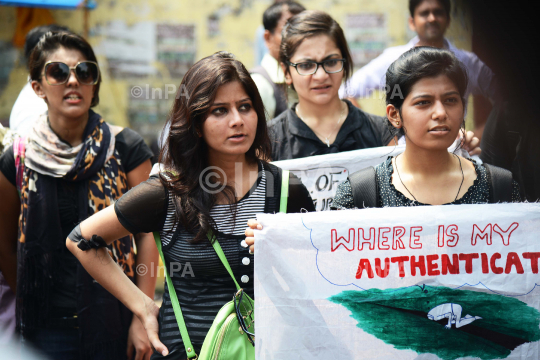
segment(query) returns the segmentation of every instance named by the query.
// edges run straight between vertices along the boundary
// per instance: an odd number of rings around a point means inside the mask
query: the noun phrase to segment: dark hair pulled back
[[[49,56],[62,47],[66,49],[79,51],[83,55],[86,60],[98,63],[97,59],[90,44],[82,37],[76,34],[69,32],[46,32],[39,40],[37,44],[31,52],[28,63],[31,81],[41,81],[45,65]],[[95,87],[93,98],[90,106],[93,107],[99,104],[99,90],[102,76],[100,76]]]
[[[258,118],[255,140],[246,154],[247,162],[269,161],[271,152],[271,144],[268,136],[264,106],[256,86],[244,65],[228,52],[218,52],[199,61],[190,68],[182,80],[166,126],[169,130],[168,137],[160,142],[164,144],[161,151],[159,160],[170,172],[160,176],[162,182],[175,197],[177,219],[187,231],[195,234],[194,243],[205,240],[209,230],[215,230],[215,224],[210,215],[210,210],[216,202],[218,194],[207,193],[200,183],[200,176],[209,165],[207,144],[201,136],[203,124],[209,114],[219,87],[230,82],[238,81],[243,87],[250,99]],[[226,196],[230,203],[234,202],[234,190],[227,185],[221,193]]]
[[[405,99],[409,94],[413,86],[419,81],[424,78],[432,78],[444,75],[448,77],[456,86],[465,110],[467,102],[465,97],[467,88],[468,80],[467,73],[463,65],[452,52],[448,50],[425,46],[421,46],[412,48],[400,56],[396,61],[391,64],[386,73],[386,105],[392,105],[401,113],[402,106]],[[400,130],[396,135],[404,135]]]
[[[327,35],[332,39],[340,50],[343,57],[346,61],[344,65],[344,78],[345,82],[352,74],[353,68],[353,62],[347,42],[343,31],[339,24],[328,14],[322,11],[310,10],[306,10],[290,18],[284,27],[282,33],[282,39],[279,57],[280,62],[287,64],[303,41],[308,38],[320,35]],[[290,74],[290,68],[288,65],[285,72]]]

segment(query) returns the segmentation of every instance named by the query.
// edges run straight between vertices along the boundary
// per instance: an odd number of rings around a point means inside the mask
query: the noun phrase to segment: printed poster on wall
[[[297,214],[261,214],[256,217],[264,229],[256,232],[255,260],[256,336],[256,355],[258,360],[281,359],[445,359],[538,359],[540,334],[540,293],[538,288],[540,249],[538,238],[540,226],[540,204],[514,204],[461,205],[351,210]]]
[[[350,14],[346,16],[345,25],[345,34],[351,51],[351,55],[356,69],[362,67],[382,53],[387,46],[388,38],[387,32],[386,15],[383,13],[359,13],[357,14]]]

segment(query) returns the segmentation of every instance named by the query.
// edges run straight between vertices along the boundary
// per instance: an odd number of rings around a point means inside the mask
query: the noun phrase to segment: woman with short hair
[[[42,37],[30,55],[29,65],[32,88],[46,102],[48,111],[36,120],[28,138],[19,139],[0,157],[0,195],[2,199],[0,210],[0,266],[11,288],[17,293],[17,324],[24,346],[34,347],[54,359],[122,359],[133,356],[135,348],[138,357],[149,356],[151,348],[142,324],[132,313],[90,277],[77,260],[65,247],[65,238],[79,222],[104,209],[118,199],[132,187],[147,179],[151,168],[150,160],[152,153],[138,134],[131,130],[109,124],[91,108],[98,104],[101,76],[97,60],[89,43],[77,34],[61,32],[57,33],[49,32]],[[135,239],[127,233],[114,239],[108,248],[120,270],[143,291],[152,297],[156,281],[150,276],[140,276],[135,273],[138,264],[149,268],[157,263],[158,257],[152,238],[147,235],[139,235]]]

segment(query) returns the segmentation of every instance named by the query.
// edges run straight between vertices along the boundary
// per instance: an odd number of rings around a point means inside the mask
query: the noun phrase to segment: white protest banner
[[[264,228],[255,234],[256,355],[258,360],[277,359],[444,359],[538,359],[540,334],[540,277],[539,273],[540,245],[540,204],[515,204],[463,205],[371,209],[295,214],[258,214],[257,219]]]
[[[375,166],[385,161],[388,156],[396,156],[405,150],[405,144],[393,147],[388,146],[336,153],[289,160],[285,160],[272,162],[277,166],[283,169],[288,170],[301,179],[302,183],[305,185],[314,201],[316,210],[321,211],[329,210],[339,184],[347,179],[348,175],[370,166]],[[459,150],[455,153],[464,157],[468,157],[468,152]],[[457,140],[448,150],[453,152],[458,144]]]
[[[314,201],[316,210],[321,211],[329,210],[339,184],[347,179],[348,175],[367,167],[371,166],[375,166],[386,160],[388,156],[395,156],[404,151],[405,147],[404,145],[393,147],[382,147],[336,153],[289,160],[285,160],[273,162],[276,166],[286,170],[290,170],[293,174],[299,177],[310,193],[311,196]]]

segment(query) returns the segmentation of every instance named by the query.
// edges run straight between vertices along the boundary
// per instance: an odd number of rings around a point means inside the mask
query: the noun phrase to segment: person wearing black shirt
[[[208,233],[212,232],[216,237],[227,258],[236,279],[248,294],[253,297],[254,256],[249,251],[243,235],[247,220],[262,212],[273,213],[279,211],[281,190],[282,170],[267,162],[271,154],[263,104],[256,86],[245,67],[230,54],[221,52],[200,60],[185,75],[180,86],[190,94],[189,98],[181,96],[175,101],[168,124],[170,128],[161,156],[162,171],[129,192],[113,206],[81,223],[70,235],[66,242],[68,248],[99,283],[121,301],[140,318],[156,351],[151,359],[186,359],[186,352],[173,311],[169,291],[165,292],[161,310],[157,307],[152,299],[141,292],[107,259],[108,255],[101,246],[129,233],[159,232],[166,266],[170,273],[178,299],[195,352],[199,353],[206,335],[218,311],[236,291],[234,282],[210,244]],[[296,177],[290,175],[287,212],[314,211],[313,202],[307,190]],[[98,256],[86,250],[85,244],[97,241]]]
[[[341,84],[349,78],[352,73],[353,63],[343,31],[338,23],[329,15],[320,11],[304,11],[290,18],[283,31],[280,52],[280,61],[284,72],[287,85],[296,91],[299,102],[268,123],[272,144],[272,160],[276,161],[391,145],[397,144],[397,131],[388,127],[386,117],[369,114],[354,106],[348,100],[340,100],[338,92]],[[471,151],[478,147],[479,141],[470,131],[464,134],[464,148]],[[398,89],[391,89],[391,93],[401,94]]]
[[[504,198],[514,202],[520,202],[519,186],[512,178],[510,173],[501,169],[489,170],[483,165],[449,152],[447,148],[452,144],[464,125],[464,108],[467,85],[467,72],[462,64],[451,51],[430,47],[416,47],[406,52],[391,65],[386,73],[386,82],[388,90],[398,86],[402,89],[404,99],[394,97],[387,91],[387,111],[388,119],[395,128],[402,129],[407,139],[405,152],[389,159],[375,167],[374,180],[377,196],[376,203],[369,206],[384,207],[466,204],[477,204],[493,202],[494,189],[492,179],[502,171],[508,179],[508,186],[504,186],[501,191],[506,193]],[[354,174],[339,186],[332,205],[333,209],[354,209],[356,204],[363,204],[359,200],[363,194],[359,192],[355,195],[353,188],[362,189],[367,192],[369,187],[363,187],[366,183],[350,184],[356,178]]]
[[[17,327],[21,335],[23,347],[32,347],[55,359],[124,359],[136,355],[142,357],[150,353],[151,347],[141,322],[125,307],[91,278],[72,254],[64,248],[65,239],[73,227],[91,215],[100,211],[118,199],[130,188],[148,178],[152,154],[140,136],[132,130],[110,125],[90,108],[98,104],[100,80],[99,66],[91,46],[78,35],[62,32],[48,32],[40,40],[30,55],[29,67],[32,87],[36,94],[45,100],[48,111],[33,121],[33,127],[28,138],[16,138],[13,146],[7,149],[0,159],[0,194],[3,201],[0,211],[0,267],[11,288],[16,291],[17,301],[16,309]],[[135,237],[128,234],[115,239],[110,248],[118,267],[147,294],[154,295],[155,278],[135,274],[137,265],[150,266],[158,260],[152,238],[145,234]],[[135,254],[135,241],[139,252]]]

